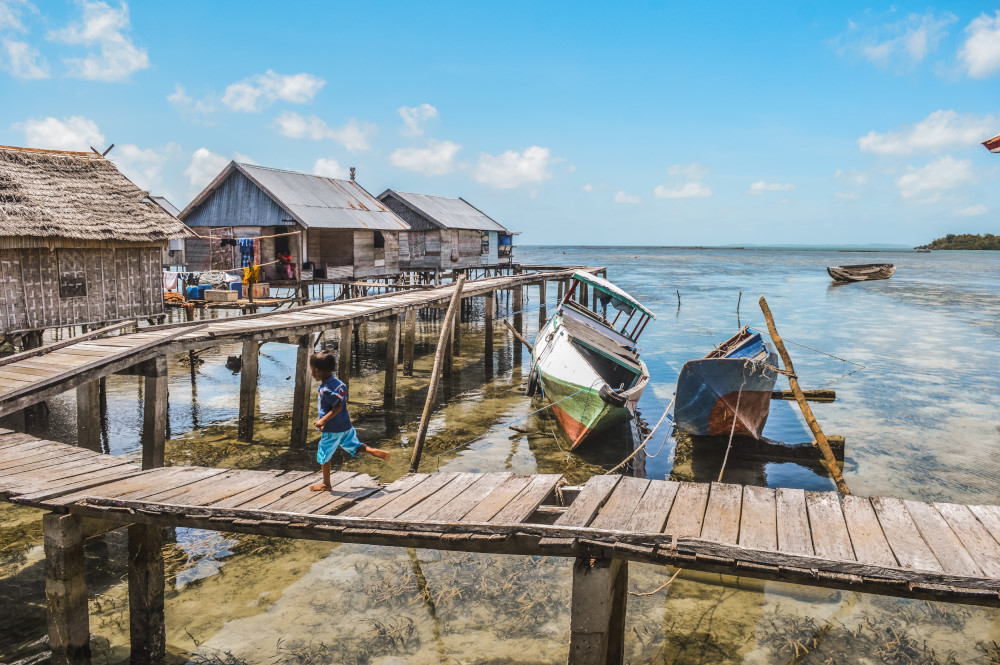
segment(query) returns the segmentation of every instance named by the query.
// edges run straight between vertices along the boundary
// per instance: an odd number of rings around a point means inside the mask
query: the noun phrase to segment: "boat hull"
[[[831,278],[840,282],[850,282],[880,280],[887,279],[893,275],[896,267],[892,264],[867,264],[865,265],[859,265],[837,266],[828,267],[827,271]]]
[[[771,398],[777,375],[774,369],[778,358],[773,351],[768,351],[767,364],[743,358],[719,358],[695,360],[685,364],[678,378],[674,415],[675,426],[682,431],[701,436],[727,436],[732,433],[760,438],[769,414]]]

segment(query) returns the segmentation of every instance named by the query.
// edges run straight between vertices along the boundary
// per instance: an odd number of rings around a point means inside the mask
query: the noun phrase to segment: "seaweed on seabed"
[[[285,643],[283,639],[279,639],[276,648],[276,656],[271,660],[272,665],[366,665],[376,658],[389,655],[411,655],[420,648],[420,637],[412,619],[406,615],[392,617],[384,622],[372,619],[368,619],[372,629],[367,635],[358,637],[336,638],[329,643],[320,641],[294,646]],[[197,665],[238,665],[226,663],[207,663]]]

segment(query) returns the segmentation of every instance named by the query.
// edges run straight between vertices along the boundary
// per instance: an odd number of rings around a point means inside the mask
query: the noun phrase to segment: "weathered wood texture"
[[[624,630],[626,613],[628,574],[628,563],[621,559],[586,559],[577,559],[574,564],[573,571],[569,665],[621,665],[624,661]]]

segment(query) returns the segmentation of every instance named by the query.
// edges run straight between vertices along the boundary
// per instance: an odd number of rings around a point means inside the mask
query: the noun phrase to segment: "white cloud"
[[[480,153],[478,162],[473,175],[474,179],[478,182],[502,189],[513,188],[523,184],[543,181],[551,178],[550,167],[553,161],[549,148],[530,146],[522,152],[509,150],[499,155],[490,155],[486,153]]]
[[[0,61],[5,69],[17,78],[30,79],[44,79],[50,77],[49,64],[36,48],[25,42],[5,38],[1,43],[7,58]]]
[[[281,135],[292,138],[307,138],[315,140],[331,139],[339,143],[348,150],[355,153],[364,151],[370,148],[368,136],[376,131],[376,125],[369,123],[362,123],[353,118],[349,119],[342,128],[331,128],[320,118],[316,116],[303,117],[297,113],[289,111],[279,115],[275,122]]]
[[[763,192],[780,191],[790,191],[794,189],[794,185],[790,183],[768,183],[763,180],[752,183],[748,191],[749,194],[758,195],[765,193]]]
[[[81,116],[72,116],[60,120],[54,117],[33,118],[14,125],[14,129],[18,129],[24,132],[26,146],[45,149],[79,151],[88,151],[91,147],[103,149],[105,138],[94,121]]]
[[[971,160],[957,160],[948,155],[927,164],[920,168],[908,167],[907,172],[896,179],[895,184],[903,199],[911,199],[919,203],[931,203],[939,201],[945,191],[957,188],[970,183],[974,180]]]
[[[864,26],[852,21],[848,21],[848,30],[833,41],[838,53],[859,56],[881,67],[895,66],[901,68],[908,68],[922,61],[937,48],[941,41],[948,33],[947,27],[957,20],[957,16],[947,12],[939,15],[929,12],[925,14],[911,14],[900,20],[884,24]]]
[[[430,140],[426,148],[411,147],[398,149],[389,155],[389,162],[394,166],[413,171],[429,176],[435,176],[447,174],[453,170],[455,156],[461,148],[459,144],[449,141],[442,141]]]
[[[342,167],[335,159],[329,158],[320,158],[316,160],[313,169],[313,174],[319,176],[336,179],[344,179],[348,177],[349,173],[347,169]]]
[[[657,186],[654,190],[654,197],[665,199],[702,198],[712,197],[712,192],[711,188],[699,182],[690,182],[670,187],[663,185]]]
[[[856,192],[835,192],[835,194],[838,198],[852,200],[858,199],[860,196],[860,194]]]
[[[73,23],[62,29],[50,32],[48,36],[50,40],[67,44],[99,48],[83,58],[64,58],[71,76],[90,80],[119,81],[127,79],[132,73],[148,68],[150,65],[146,49],[136,47],[128,33],[131,28],[127,5],[123,3],[116,9],[101,1],[82,0],[78,3],[82,9],[82,21]]]
[[[868,174],[862,171],[856,170],[846,170],[838,169],[833,176],[837,179],[857,186],[862,186],[868,183]]]
[[[310,102],[327,81],[311,74],[303,73],[291,75],[281,75],[269,69],[265,73],[252,76],[227,86],[221,101],[232,110],[242,112],[258,112],[278,100],[301,104]]]
[[[975,204],[956,210],[954,213],[955,216],[964,217],[971,217],[980,216],[988,212],[989,210],[987,206],[983,204]]]
[[[233,158],[236,162],[244,164],[257,165],[257,163],[254,159],[247,155],[236,150],[233,154]]]
[[[1000,71],[1000,10],[992,18],[987,14],[982,14],[971,22],[965,29],[967,39],[957,55],[965,67],[969,76],[975,78],[985,78]]]
[[[230,160],[203,147],[196,150],[192,155],[191,161],[184,173],[188,177],[192,188],[200,191],[206,186],[229,164]]]
[[[115,146],[113,151],[108,155],[109,159],[117,165],[121,171],[139,187],[148,191],[152,190],[160,184],[163,167],[166,163],[171,152],[179,152],[180,147],[175,144],[170,144],[162,153],[150,148],[142,149],[135,145],[129,144]]]
[[[990,136],[1000,120],[1000,116],[990,115],[960,114],[952,110],[939,110],[932,113],[925,119],[907,128],[894,132],[879,133],[872,131],[857,140],[860,151],[884,155],[908,155],[920,152],[934,152],[976,146],[986,137]]]
[[[415,107],[411,107],[403,106],[398,109],[398,113],[404,123],[404,127],[401,131],[401,135],[417,137],[423,135],[423,126],[426,121],[439,117],[437,109],[429,104],[425,103]]]
[[[595,188],[594,187],[591,183],[586,183],[582,188],[584,192],[593,192]]]
[[[614,198],[614,202],[620,204],[636,204],[640,203],[641,199],[639,195],[630,194],[622,189],[616,192]]]
[[[0,0],[0,29],[20,32],[26,30],[21,19],[22,12],[26,11],[34,13],[38,13],[37,8],[31,3],[26,0]]]
[[[667,171],[668,175],[675,176],[682,176],[692,180],[700,181],[706,177],[709,171],[704,165],[697,163],[689,164],[677,164],[668,166]]]

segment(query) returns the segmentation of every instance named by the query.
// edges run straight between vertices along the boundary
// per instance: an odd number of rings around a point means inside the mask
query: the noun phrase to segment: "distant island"
[[[992,234],[948,234],[944,237],[937,239],[926,245],[916,247],[916,249],[947,250],[1000,250],[1000,236]]]

